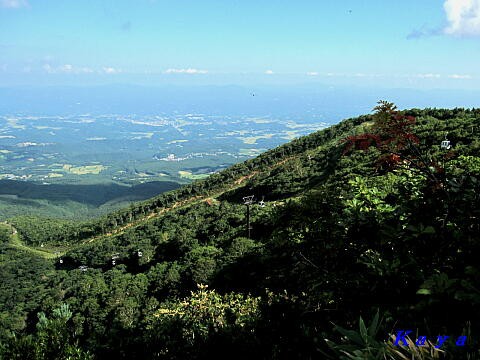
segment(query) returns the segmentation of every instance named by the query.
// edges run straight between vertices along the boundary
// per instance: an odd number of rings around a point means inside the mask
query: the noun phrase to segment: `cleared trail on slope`
[[[8,229],[11,234],[10,236],[10,240],[8,244],[11,247],[19,250],[26,251],[41,257],[48,259],[56,258],[58,256],[46,249],[45,250],[36,248],[37,247],[31,247],[23,243],[17,230],[15,227],[7,222],[0,223],[0,225]]]
[[[132,221],[127,224],[117,228],[112,231],[99,235],[93,237],[82,241],[81,245],[91,243],[99,239],[101,239],[122,234],[130,228],[138,226],[157,216],[160,216],[174,209],[193,204],[198,201],[204,200],[209,197],[200,197],[196,196],[188,199],[176,202],[172,206],[165,208],[160,209],[160,211],[155,211],[150,213],[139,219]]]
[[[202,196],[193,196],[193,197],[175,202],[172,206],[152,212],[139,219],[132,221],[127,224],[117,228],[115,230],[84,240],[79,244],[71,248],[72,249],[83,245],[92,243],[98,240],[114,236],[120,235],[130,228],[138,226],[155,217],[163,215],[168,212],[177,209],[189,206],[210,199],[214,199],[228,191],[238,188],[245,181],[250,179],[260,172],[255,171],[246,176],[243,176],[233,182],[234,186],[232,186],[215,193]],[[277,167],[279,164],[275,164]]]
[[[242,176],[232,182],[230,186],[223,189],[215,193],[202,196],[193,196],[189,198],[175,202],[171,206],[149,213],[142,217],[106,233],[91,237],[69,247],[63,251],[44,249],[39,249],[35,247],[31,247],[23,243],[17,230],[11,224],[5,223],[0,224],[8,227],[12,232],[10,246],[25,251],[29,252],[47,259],[55,259],[63,256],[68,252],[89,244],[122,234],[129,229],[142,225],[151,219],[165,214],[173,210],[189,206],[210,199],[214,199],[220,196],[226,192],[241,187],[243,183],[264,171],[252,171],[250,174]],[[272,165],[269,170],[282,165],[296,156],[291,156]]]

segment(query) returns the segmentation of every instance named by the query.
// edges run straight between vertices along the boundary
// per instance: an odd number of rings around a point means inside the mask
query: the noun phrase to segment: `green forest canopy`
[[[445,357],[454,359],[473,358],[478,354],[480,304],[478,254],[480,227],[480,150],[479,109],[416,109],[400,111],[383,101],[372,115],[360,116],[296,140],[192,184],[86,223],[20,216],[9,220],[26,248],[12,247],[12,227],[1,229],[0,297],[1,355],[6,358],[65,359],[112,358],[173,359],[234,358],[277,359],[290,358],[401,359],[419,350],[413,345],[409,348],[394,348],[389,335],[400,329],[417,329],[435,342],[436,335],[467,336],[467,345],[460,347],[448,340],[439,351],[427,346],[423,359]],[[251,205],[251,237],[247,239],[245,207],[241,198],[253,194],[258,201]],[[439,146],[446,136],[453,146],[449,149]],[[53,260],[27,249],[54,254]]]

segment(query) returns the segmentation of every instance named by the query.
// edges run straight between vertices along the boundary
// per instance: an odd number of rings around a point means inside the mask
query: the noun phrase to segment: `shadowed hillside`
[[[83,185],[79,184],[53,184],[45,185],[26,181],[0,180],[0,219],[4,219],[21,214],[52,216],[77,219],[112,211],[117,208],[124,206],[130,202],[139,201],[150,198],[161,193],[175,189],[179,187],[178,183],[167,181],[158,181],[129,186],[112,183]]]

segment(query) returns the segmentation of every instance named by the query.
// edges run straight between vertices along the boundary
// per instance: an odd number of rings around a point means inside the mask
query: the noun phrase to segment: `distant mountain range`
[[[90,113],[95,114],[115,113],[120,114],[172,114],[176,111],[182,113],[201,113],[209,115],[248,115],[301,116],[307,121],[312,120],[311,116],[322,116],[332,122],[337,122],[344,118],[369,112],[372,103],[381,98],[396,102],[401,108],[446,107],[471,107],[480,106],[480,91],[462,90],[433,90],[389,89],[388,84],[383,88],[372,88],[333,86],[326,84],[312,84],[281,86],[272,85],[268,86],[263,85],[247,87],[238,85],[224,86],[158,86],[120,85],[73,87],[60,86],[44,87],[22,87],[0,88],[0,113],[19,113],[53,115]]]

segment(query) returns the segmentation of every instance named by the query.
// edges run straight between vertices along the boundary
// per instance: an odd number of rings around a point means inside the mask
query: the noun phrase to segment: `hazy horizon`
[[[444,108],[467,107],[480,107],[480,90],[425,89],[399,88],[376,88],[361,86],[331,85],[327,84],[263,85],[250,86],[234,84],[226,85],[159,85],[105,84],[93,86],[66,85],[0,87],[0,114],[24,113],[33,115],[40,114],[56,115],[67,114],[71,115],[88,113],[97,114],[113,113],[124,114],[151,114],[200,113],[222,115],[242,115],[263,116],[268,115],[280,117],[296,116],[312,121],[319,117],[326,118],[331,124],[348,117],[370,113],[377,101],[383,99],[394,102],[402,109],[408,108],[440,107]]]
[[[192,1],[172,2],[159,0],[62,2],[31,0],[0,0],[0,86],[95,85],[118,83],[153,85],[277,85],[290,86],[300,83],[327,83],[332,86],[362,86],[374,88],[455,89],[480,90],[480,71],[476,60],[480,57],[478,42],[480,34],[480,7],[477,0],[415,1],[411,0],[395,3],[376,0],[361,2],[350,0],[335,3],[306,0],[294,2],[221,1]]]

